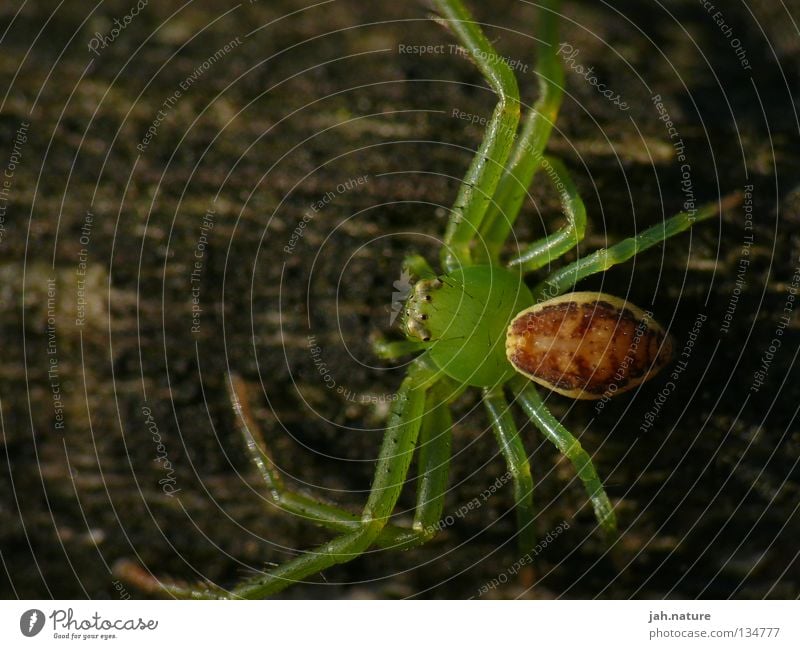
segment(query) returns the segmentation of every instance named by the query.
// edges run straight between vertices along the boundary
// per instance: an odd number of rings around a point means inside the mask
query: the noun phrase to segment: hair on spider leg
[[[245,579],[254,579],[263,576],[267,568],[274,568],[279,566],[278,562],[270,561],[261,561],[262,567],[258,568],[253,566],[238,566],[237,572]]]

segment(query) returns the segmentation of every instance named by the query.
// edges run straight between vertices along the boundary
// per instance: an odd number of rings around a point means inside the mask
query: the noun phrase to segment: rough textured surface
[[[341,0],[277,20],[306,3],[286,0],[222,6],[217,2],[153,2],[96,55],[86,49],[96,31],[105,36],[134,3],[109,1],[89,17],[84,2],[13,2],[0,7],[3,168],[19,148],[0,239],[2,469],[0,473],[0,594],[7,597],[118,597],[109,566],[120,557],[134,557],[159,574],[231,583],[245,573],[327,539],[327,533],[274,511],[242,449],[224,391],[224,373],[232,366],[253,385],[254,408],[288,481],[355,509],[364,500],[388,404],[404,369],[374,359],[367,344],[374,333],[389,334],[394,289],[403,255],[413,247],[435,262],[446,211],[481,133],[481,126],[453,116],[454,109],[485,118],[494,104],[476,71],[459,56],[400,54],[398,44],[451,44],[418,3],[371,3]],[[798,590],[797,538],[800,530],[798,312],[784,312],[800,259],[797,94],[800,45],[784,4],[798,21],[797,1],[729,3],[724,17],[746,49],[752,71],[744,70],[724,33],[697,1],[670,2],[670,15],[650,2],[629,0],[613,3],[568,1],[563,38],[580,52],[575,58],[626,99],[630,110],[620,111],[572,68],[567,71],[568,95],[549,150],[565,159],[586,199],[590,221],[585,251],[620,239],[680,210],[687,197],[676,149],[652,95],[659,95],[691,162],[691,189],[699,202],[752,183],[751,212],[734,211],[581,286],[613,293],[651,310],[691,355],[671,392],[658,380],[601,408],[552,396],[547,402],[592,454],[621,519],[622,541],[607,552],[572,468],[528,426],[523,433],[533,458],[542,536],[568,520],[569,528],[536,557],[531,590],[512,578],[487,597],[796,597]],[[375,552],[286,592],[287,597],[469,597],[516,562],[511,490],[505,487],[478,510],[457,518],[430,545],[406,554]],[[459,401],[448,511],[456,512],[505,472],[474,391]],[[497,48],[513,60],[530,63],[534,13],[527,3],[502,0],[477,4]],[[539,177],[515,234],[526,241],[560,225],[557,194]],[[535,74],[518,70],[523,97],[535,97]],[[198,75],[197,70],[227,44],[231,50]],[[402,500],[405,521],[412,490]]]

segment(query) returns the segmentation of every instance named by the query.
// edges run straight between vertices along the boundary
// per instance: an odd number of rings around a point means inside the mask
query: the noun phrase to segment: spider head
[[[427,323],[431,316],[437,313],[433,306],[433,295],[443,287],[443,281],[438,278],[430,279],[420,280],[414,285],[408,297],[404,308],[402,324],[405,335],[410,339],[414,339],[429,343],[433,337]]]
[[[515,370],[505,356],[505,337],[508,326],[515,314],[533,303],[533,299],[520,274],[494,266],[467,266],[437,278],[420,280],[414,285],[404,306],[402,325],[405,335],[410,339],[428,343],[429,356],[443,372],[460,383],[481,387],[489,387],[499,384],[513,376]]]

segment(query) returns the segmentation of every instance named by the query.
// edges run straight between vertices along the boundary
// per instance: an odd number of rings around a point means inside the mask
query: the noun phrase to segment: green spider
[[[432,0],[442,21],[472,55],[472,59],[499,98],[481,144],[462,183],[449,220],[440,257],[443,273],[437,274],[420,255],[407,257],[404,269],[418,280],[405,304],[403,326],[407,340],[375,344],[378,356],[388,359],[421,352],[410,364],[391,409],[369,496],[360,516],[286,488],[248,409],[244,383],[236,376],[229,377],[230,394],[249,453],[268,486],[277,506],[340,533],[333,540],[286,563],[252,577],[229,591],[210,585],[190,586],[156,579],[130,562],[120,563],[117,573],[146,590],[186,598],[263,598],[334,565],[350,561],[372,547],[407,549],[429,541],[439,527],[447,486],[452,430],[450,404],[471,386],[483,390],[483,402],[513,482],[520,546],[524,553],[535,545],[533,483],[528,459],[505,397],[508,391],[537,428],[571,461],[589,496],[600,528],[612,539],[617,529],[615,514],[591,460],[576,438],[549,412],[530,379],[573,398],[599,398],[613,386],[618,393],[641,383],[665,365],[670,355],[670,339],[647,314],[618,298],[598,293],[568,293],[582,279],[610,268],[716,214],[739,201],[735,195],[667,220],[613,246],[595,252],[554,271],[529,290],[523,276],[544,267],[577,246],[584,235],[587,211],[563,163],[543,153],[561,105],[564,73],[556,54],[559,0],[542,0],[539,12],[541,34],[537,67],[541,93],[518,132],[520,106],[517,84],[509,66],[497,53],[459,0]],[[567,224],[503,264],[499,257],[535,174],[542,168],[559,192]],[[417,502],[411,528],[389,524],[417,448]],[[620,354],[631,360],[620,370]]]

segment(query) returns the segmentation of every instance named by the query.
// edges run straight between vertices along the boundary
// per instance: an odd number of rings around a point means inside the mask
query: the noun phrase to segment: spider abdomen
[[[558,393],[577,399],[595,399],[632,389],[652,377],[670,361],[672,353],[671,339],[651,316],[632,304],[610,295],[594,292],[574,292],[538,304],[519,313],[509,325],[506,341],[507,358],[517,371],[534,381]]]

